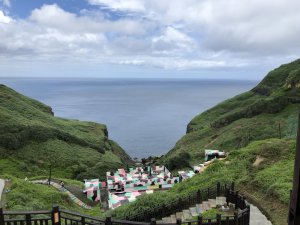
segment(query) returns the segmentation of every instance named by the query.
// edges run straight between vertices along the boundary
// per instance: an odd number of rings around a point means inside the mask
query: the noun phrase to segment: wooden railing
[[[200,189],[194,192],[184,195],[179,198],[168,203],[157,204],[150,209],[141,210],[137,213],[128,212],[124,219],[134,221],[151,221],[152,218],[161,218],[166,217],[170,215],[201,203],[202,201],[206,201],[209,199],[213,199],[219,196],[224,196],[228,195],[229,202],[234,203],[235,205],[236,196],[232,196],[234,188],[234,182],[230,185],[217,183],[217,186],[211,187],[204,189]],[[240,205],[237,206],[242,206],[239,201]]]
[[[100,224],[107,225],[153,225],[158,224],[155,218],[160,219],[164,215],[169,215],[182,210],[192,205],[217,196],[226,196],[227,203],[231,203],[235,204],[236,210],[233,216],[224,216],[219,214],[212,218],[204,218],[200,216],[195,220],[186,222],[182,222],[179,218],[174,224],[170,223],[165,225],[185,224],[186,225],[249,225],[250,219],[250,206],[243,196],[241,196],[238,192],[233,190],[233,186],[229,187],[225,185],[222,187],[219,183],[216,188],[211,188],[204,190],[199,190],[194,194],[188,195],[179,199],[177,203],[173,205],[163,205],[166,207],[164,212],[156,214],[156,209],[154,209],[150,212],[146,213],[143,221],[148,221],[146,222],[129,220],[129,219],[122,220],[114,219],[107,217],[104,219],[90,216],[61,209],[57,206],[53,206],[52,210],[30,211],[4,211],[0,207],[0,225],[102,225]],[[177,204],[178,202],[182,205]]]

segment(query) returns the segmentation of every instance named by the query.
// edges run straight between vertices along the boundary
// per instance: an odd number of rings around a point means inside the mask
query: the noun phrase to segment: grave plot
[[[95,202],[101,202],[101,198],[100,191],[101,189],[106,187],[106,182],[100,182],[99,179],[93,179],[89,180],[84,180],[85,184],[85,188],[83,192],[86,194],[87,198]]]
[[[107,172],[108,195],[109,207],[114,209],[120,206],[129,202],[135,201],[137,197],[143,194],[150,194],[158,190],[165,190],[171,188],[175,184],[179,182],[179,177],[173,177],[169,170],[164,166],[148,166],[144,168],[143,167],[131,168],[127,172],[123,169],[119,169],[118,171],[114,172]]]

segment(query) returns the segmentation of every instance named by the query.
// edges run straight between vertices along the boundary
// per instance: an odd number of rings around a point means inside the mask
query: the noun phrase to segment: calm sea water
[[[116,141],[133,157],[146,157],[150,155],[160,155],[164,154],[174,146],[177,140],[185,134],[187,124],[193,117],[207,109],[228,98],[248,90],[255,86],[257,82],[253,81],[198,80],[173,80],[127,79],[57,79],[15,78],[0,78],[0,83],[5,84],[27,96],[37,99],[51,106],[56,116],[87,121],[94,121],[107,124],[110,138]]]

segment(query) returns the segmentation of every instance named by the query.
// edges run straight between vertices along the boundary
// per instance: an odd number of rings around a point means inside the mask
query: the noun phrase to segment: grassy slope
[[[300,71],[300,59],[289,64],[284,65],[270,72],[260,84],[250,91],[223,102],[209,110],[195,117],[189,124],[187,128],[187,134],[179,140],[174,148],[163,157],[160,161],[175,170],[188,166],[177,162],[181,160],[183,153],[190,155],[188,158],[191,165],[204,161],[204,149],[221,149],[231,153],[226,161],[218,161],[211,166],[203,173],[187,181],[177,185],[170,191],[156,195],[143,196],[135,202],[114,211],[114,215],[122,217],[129,211],[138,212],[159,202],[168,202],[182,194],[212,185],[218,181],[225,182],[235,181],[239,189],[263,209],[275,225],[285,224],[287,214],[289,191],[291,189],[295,147],[295,140],[297,128],[300,98]],[[252,165],[258,155],[265,159],[257,168]],[[282,139],[277,139],[281,135]]]
[[[126,216],[128,212],[139,212],[151,208],[158,203],[167,203],[187,193],[196,191],[198,189],[205,188],[214,185],[218,182],[228,182],[235,181],[238,190],[240,190],[265,210],[267,214],[273,221],[275,225],[285,224],[288,209],[289,191],[292,187],[291,183],[295,151],[295,141],[288,139],[268,139],[260,141],[256,141],[239,150],[233,150],[226,160],[222,161],[217,161],[212,164],[202,173],[197,175],[193,178],[176,185],[170,190],[166,192],[150,195],[146,195],[139,198],[136,202],[120,207],[113,212],[113,216],[122,217]],[[263,157],[265,160],[258,165],[257,167],[253,166],[257,156]]]
[[[35,209],[37,208],[33,201],[45,202],[40,206],[45,206],[51,204],[47,201],[42,199],[46,192],[46,187],[37,188],[31,184],[26,184],[26,189],[19,185],[22,181],[17,178],[23,179],[27,176],[29,178],[36,176],[48,176],[49,172],[50,164],[52,165],[52,176],[61,179],[65,178],[81,180],[85,178],[99,178],[104,179],[106,171],[113,170],[132,162],[124,150],[114,142],[108,139],[105,125],[89,122],[84,122],[54,117],[51,108],[37,101],[24,96],[3,85],[0,85],[0,177],[6,176],[15,177],[15,184],[14,189],[18,194],[27,196],[23,201],[27,206],[31,206]],[[10,208],[18,208],[20,205],[15,198],[12,191],[7,197]],[[49,202],[55,202],[63,204],[65,198],[59,200],[59,196],[64,197],[59,193],[53,194],[57,191],[52,189],[54,200]],[[36,198],[32,200],[30,195],[25,193],[31,193],[30,188],[34,189]],[[72,209],[72,205],[66,202],[65,206],[70,206]]]
[[[178,141],[174,148],[165,155],[161,161],[167,163],[182,152],[188,152],[191,156],[191,163],[202,162],[205,149],[221,149],[228,151],[241,148],[246,146],[253,141],[262,140],[269,138],[276,138],[280,136],[279,129],[279,123],[282,137],[291,138],[295,138],[297,127],[297,115],[299,111],[300,95],[299,88],[290,88],[291,78],[297,81],[298,77],[300,77],[300,73],[295,77],[294,73],[300,70],[300,59],[289,64],[284,65],[270,72],[262,82],[258,86],[247,92],[225,101],[197,116],[188,124],[187,130],[187,134]]]
[[[40,210],[50,209],[54,205],[58,205],[63,208],[91,215],[102,216],[99,208],[95,207],[91,210],[86,210],[79,207],[74,203],[70,199],[67,194],[59,192],[54,188],[50,186],[43,185],[37,184],[33,184],[27,181],[27,182],[22,179],[5,175],[5,177],[10,177],[11,181],[5,186],[11,191],[4,195],[4,208],[12,210],[33,210],[31,209]],[[72,187],[82,188],[82,183],[74,180],[62,179],[67,187],[74,186]]]

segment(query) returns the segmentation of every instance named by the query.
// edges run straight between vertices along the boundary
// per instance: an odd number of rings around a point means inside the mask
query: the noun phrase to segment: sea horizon
[[[109,138],[115,141],[133,158],[135,157],[140,158],[151,156],[159,156],[164,154],[169,151],[186,132],[186,126],[193,118],[202,112],[231,97],[249,90],[259,82],[252,80],[211,79],[171,78],[44,78],[32,78],[27,77],[11,78],[5,78],[1,77],[0,82],[27,96],[40,101],[52,107],[55,116],[71,119],[76,119],[86,121],[91,121],[104,124],[108,127]]]

